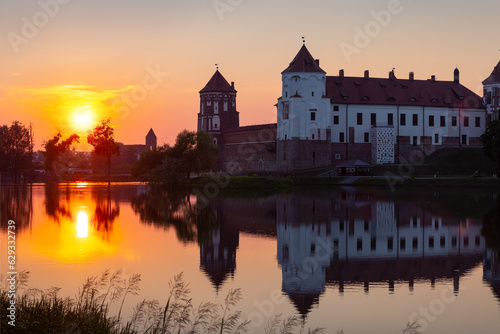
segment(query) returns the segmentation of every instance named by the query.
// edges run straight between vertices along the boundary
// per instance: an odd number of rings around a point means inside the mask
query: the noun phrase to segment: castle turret
[[[198,130],[203,130],[208,132],[213,135],[215,144],[222,145],[222,133],[226,130],[239,127],[239,114],[236,110],[236,94],[237,92],[234,88],[234,81],[230,85],[217,69],[213,76],[202,90],[200,90],[200,111],[198,115]]]

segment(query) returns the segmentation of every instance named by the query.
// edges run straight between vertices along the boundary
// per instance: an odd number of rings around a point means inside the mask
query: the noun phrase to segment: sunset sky
[[[228,81],[234,81],[238,91],[237,102],[241,125],[276,122],[275,102],[281,93],[281,73],[297,53],[305,36],[307,47],[328,75],[337,75],[339,69],[345,69],[346,76],[361,76],[367,68],[371,77],[386,77],[393,67],[398,78],[408,78],[408,72],[413,71],[417,79],[426,79],[433,75],[439,80],[452,80],[455,66],[460,69],[461,83],[481,95],[482,91],[481,81],[487,77],[500,59],[500,23],[498,19],[500,4],[498,0],[459,1],[455,0],[320,0],[312,1],[290,0],[149,0],[145,1],[131,0],[0,0],[0,30],[3,36],[0,40],[0,124],[9,124],[15,120],[34,125],[36,149],[60,128],[66,136],[77,131],[81,136],[101,119],[111,117],[111,122],[116,128],[116,139],[126,144],[143,144],[145,136],[152,126],[160,144],[173,142],[182,129],[196,130],[200,91],[215,71],[215,62]]]

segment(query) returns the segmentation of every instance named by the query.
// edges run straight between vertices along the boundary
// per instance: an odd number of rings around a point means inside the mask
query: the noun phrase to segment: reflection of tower
[[[157,145],[157,138],[152,128],[151,128],[146,136],[146,150],[152,151],[152,150],[156,149]]]
[[[208,240],[200,242],[200,267],[205,271],[217,290],[218,290],[228,275],[233,276],[236,268],[236,250],[239,244],[239,230],[226,226],[221,222],[220,226],[208,232]]]
[[[328,217],[324,210],[328,207],[320,198],[312,199],[308,197],[300,198],[302,204],[294,203],[295,196],[285,196],[278,199],[277,204],[277,252],[278,262],[282,269],[282,289],[289,297],[301,315],[305,317],[324,291],[325,281],[325,270],[330,264],[332,256],[330,232],[328,222],[321,219]]]
[[[229,84],[219,71],[217,70],[204,88],[200,92],[200,112],[198,115],[198,131],[203,130],[208,132],[213,135],[215,144],[222,145],[222,134],[225,130],[239,127],[239,114],[236,110],[236,95],[237,91],[234,88],[234,83]]]

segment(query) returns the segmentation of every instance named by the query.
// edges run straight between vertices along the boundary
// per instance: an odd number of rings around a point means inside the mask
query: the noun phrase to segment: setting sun
[[[73,112],[73,124],[76,129],[81,130],[88,130],[92,127],[93,121],[93,111],[91,106],[90,105],[86,105],[86,106],[79,108]]]

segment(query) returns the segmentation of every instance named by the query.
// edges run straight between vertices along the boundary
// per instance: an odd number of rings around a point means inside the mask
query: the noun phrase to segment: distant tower
[[[459,73],[460,73],[457,67],[454,71],[454,83],[458,84],[460,83],[459,78]]]
[[[214,144],[222,145],[222,134],[225,130],[239,127],[239,114],[236,110],[236,95],[237,91],[234,88],[234,81],[230,85],[218,70],[216,71],[204,88],[200,92],[200,111],[198,115],[198,130],[203,130],[212,134],[214,138]]]
[[[146,136],[146,150],[152,151],[152,150],[156,149],[157,145],[157,138],[152,128],[151,128]]]

